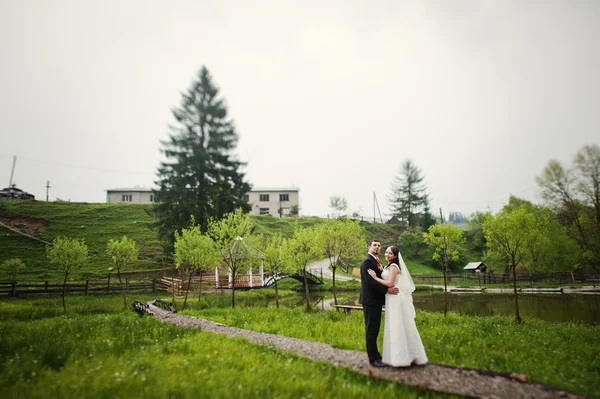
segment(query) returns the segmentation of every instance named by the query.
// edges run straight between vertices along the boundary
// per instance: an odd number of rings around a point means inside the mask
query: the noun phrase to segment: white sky
[[[105,203],[107,188],[152,185],[161,156],[159,140],[166,139],[172,110],[202,65],[206,65],[227,102],[240,136],[237,154],[245,162],[248,181],[256,187],[299,187],[302,214],[323,216],[329,212],[329,196],[345,196],[352,209],[373,217],[373,191],[383,214],[387,213],[391,182],[403,160],[410,158],[425,174],[434,212],[498,210],[512,194],[538,202],[535,180],[551,158],[568,164],[581,146],[600,143],[600,1],[568,0],[306,1],[162,1],[0,0],[0,187],[8,186],[13,155],[18,156],[13,182],[39,199],[46,199],[46,180],[51,181],[50,199]]]

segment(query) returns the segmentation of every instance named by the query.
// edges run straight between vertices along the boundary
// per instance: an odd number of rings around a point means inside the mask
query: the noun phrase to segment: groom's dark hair
[[[370,246],[375,242],[380,242],[379,240],[375,239],[370,241],[369,242],[368,246]]]

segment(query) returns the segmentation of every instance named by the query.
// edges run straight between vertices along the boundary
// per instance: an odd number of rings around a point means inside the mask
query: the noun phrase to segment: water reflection
[[[579,322],[591,325],[600,325],[600,295],[576,294],[519,294],[519,308],[521,316],[525,318],[536,318],[551,322]],[[514,309],[512,294],[502,293],[449,293],[449,310],[460,314],[489,316],[494,314],[514,316]],[[416,308],[433,312],[444,312],[444,294],[440,291],[430,291],[428,292],[416,292],[413,296],[414,303]],[[275,298],[249,295],[237,300],[235,305],[245,307],[275,307]],[[333,295],[328,292],[317,292],[310,295],[311,308],[325,310],[331,309],[333,304]],[[280,305],[286,307],[306,307],[304,293],[299,293],[295,295],[286,295],[280,299]],[[358,305],[358,292],[338,292],[338,304]],[[210,306],[225,307],[231,306],[230,298],[217,296],[209,300]]]
[[[591,325],[600,325],[600,295],[572,294],[522,294],[518,297],[520,315],[525,318],[529,317],[536,318],[551,322],[580,322]],[[460,314],[489,316],[494,315],[514,315],[513,294],[460,293],[449,293],[449,309]],[[444,293],[437,291],[433,291],[429,293],[415,293],[413,297],[415,308],[435,312],[444,312]],[[353,304],[353,299],[348,302]]]

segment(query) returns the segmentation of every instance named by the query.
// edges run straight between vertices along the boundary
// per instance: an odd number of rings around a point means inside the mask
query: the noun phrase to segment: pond
[[[573,322],[591,325],[600,325],[600,293],[543,293],[519,294],[519,309],[522,319],[535,318],[551,322]],[[498,315],[514,316],[513,293],[449,293],[449,310],[460,314],[485,316]],[[413,300],[416,308],[432,312],[444,312],[444,293],[438,289],[428,291],[418,291],[413,294]],[[236,306],[249,307],[271,307],[276,305],[273,296],[253,295],[250,291],[247,295],[236,297]],[[333,305],[333,296],[331,292],[325,291],[311,292],[311,305],[315,308],[328,311]],[[303,293],[298,292],[290,295],[289,291],[281,299],[281,306],[288,307],[306,307]],[[358,291],[338,291],[338,304],[358,305]],[[220,294],[210,300],[210,306],[223,307],[231,307],[231,300],[229,296],[219,300]]]
[[[595,294],[538,294],[522,294],[518,296],[520,314],[522,318],[536,318],[551,322],[579,322],[590,325],[600,325],[600,295]],[[489,316],[495,314],[514,316],[513,294],[461,293],[449,293],[449,310],[460,314]],[[416,308],[434,312],[444,312],[444,293],[439,291],[417,292],[412,296]],[[340,301],[337,303],[354,304],[358,297]]]

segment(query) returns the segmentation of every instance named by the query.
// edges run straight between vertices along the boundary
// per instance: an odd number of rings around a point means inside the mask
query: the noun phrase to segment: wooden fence
[[[516,277],[519,284],[527,284],[532,286],[539,285],[546,285],[565,284],[580,283],[594,285],[600,282],[600,274],[592,273],[580,273],[576,274],[571,272],[548,272],[546,273],[517,273]],[[489,284],[508,284],[513,282],[513,276],[509,273],[497,274],[490,272],[476,272],[474,273],[447,274],[447,282],[449,285],[474,284],[482,285]],[[430,275],[414,274],[412,277],[415,284],[440,285],[444,285],[444,279],[442,274],[436,275]]]
[[[186,278],[182,278],[176,274],[169,276],[163,276],[160,280],[161,284],[165,286],[168,293],[172,294],[174,289],[176,295],[180,295],[184,294],[188,287],[188,281],[190,286],[190,292],[208,291],[218,289],[226,289],[230,288],[229,278],[227,274],[220,274],[217,283],[216,275],[211,273],[192,277],[191,281]],[[236,289],[240,289],[254,287],[262,287],[262,278],[260,274],[252,274],[252,284],[250,284],[250,276],[244,273],[237,276],[235,283]]]
[[[58,296],[63,294],[63,283],[46,281],[42,283],[0,281],[0,296],[18,297],[41,296]],[[85,295],[112,294],[121,293],[121,288],[117,280],[108,278],[109,279],[88,280],[78,283],[67,283],[65,293],[69,295]],[[151,294],[149,293],[166,292],[166,285],[162,283],[159,279],[151,279],[132,281],[127,277],[123,282],[124,287],[128,293]]]

